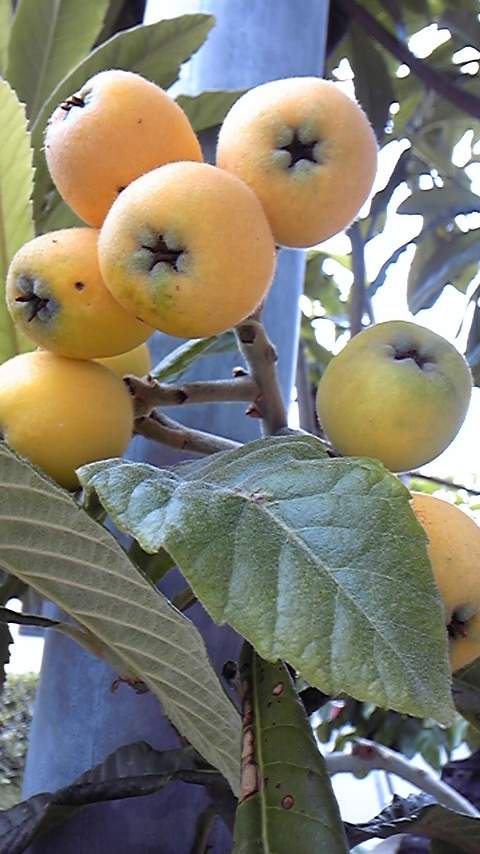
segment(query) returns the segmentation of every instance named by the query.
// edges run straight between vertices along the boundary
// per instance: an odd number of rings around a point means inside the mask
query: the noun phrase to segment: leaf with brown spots
[[[314,851],[327,851],[331,854],[344,854],[349,850],[338,807],[325,766],[323,757],[316,745],[309,722],[286,667],[281,661],[271,664],[261,659],[249,644],[244,643],[239,666],[243,695],[242,762],[241,791],[234,832],[234,854],[290,854],[295,839],[295,854],[310,854]]]

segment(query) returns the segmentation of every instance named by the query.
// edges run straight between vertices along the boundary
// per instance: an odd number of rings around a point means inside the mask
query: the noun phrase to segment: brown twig
[[[151,378],[142,379],[128,374],[124,379],[133,398],[136,417],[148,415],[157,407],[176,406],[187,404],[198,404],[215,402],[252,401],[259,395],[260,390],[258,385],[248,376],[236,376],[231,379],[193,382],[180,385],[174,385],[158,382]]]
[[[246,413],[252,417],[258,417],[262,419],[262,431],[264,435],[276,435],[288,428],[287,410],[280,389],[276,367],[278,357],[275,348],[269,339],[261,322],[261,308],[255,313],[236,327],[235,332],[239,348],[247,363],[251,377],[261,391],[252,400],[251,406]]]
[[[221,451],[232,450],[241,447],[240,443],[202,431],[189,428],[159,413],[155,412],[147,416],[141,416],[135,419],[134,426],[134,433],[178,450],[208,455]]]

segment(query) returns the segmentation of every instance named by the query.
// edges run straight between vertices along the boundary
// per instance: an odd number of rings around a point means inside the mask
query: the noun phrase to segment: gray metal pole
[[[177,746],[177,739],[154,698],[149,695],[138,696],[125,684],[112,694],[109,689],[116,674],[67,639],[53,632],[47,636],[28,753],[23,797],[42,791],[51,791],[67,783],[120,745],[143,739],[160,749]],[[280,77],[299,75],[322,75],[329,0],[166,0],[160,5],[165,16],[199,11],[214,14],[217,22],[207,41],[182,72],[181,91],[192,94],[208,89],[242,88]],[[189,854],[192,844],[196,816],[210,803],[203,788],[171,782],[162,792],[146,797],[91,806],[41,837],[27,849],[30,854],[99,854],[112,850],[117,854]],[[285,400],[289,400],[294,380],[298,330],[298,300],[303,280],[305,259],[303,251],[281,251],[277,273],[264,314],[266,328],[279,354],[279,375]],[[244,405],[221,405],[193,407],[172,414],[188,425],[247,441],[258,436],[258,425],[244,416]],[[231,629],[213,625],[199,604],[187,612],[201,630],[215,666],[220,670],[226,659],[236,657],[240,641]],[[228,376],[239,357],[226,354],[205,358],[190,374],[190,378]],[[172,452],[138,437],[130,444],[129,457],[166,465],[176,457]],[[209,840],[213,854],[220,854],[231,847],[230,835],[221,821],[217,820]],[[179,342],[156,333],[152,342],[152,354],[155,362]],[[169,573],[162,588],[169,595],[182,584],[178,574]],[[204,141],[207,158],[215,143],[215,135],[210,133]]]

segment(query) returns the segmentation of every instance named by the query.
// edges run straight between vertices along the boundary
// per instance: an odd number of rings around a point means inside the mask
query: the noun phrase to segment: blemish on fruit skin
[[[79,281],[77,281],[74,286],[77,291],[81,291],[85,288],[85,284],[83,282]]]

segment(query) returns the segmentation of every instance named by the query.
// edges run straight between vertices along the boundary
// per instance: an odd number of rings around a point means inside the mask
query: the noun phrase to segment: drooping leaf
[[[385,839],[403,833],[428,836],[432,839],[437,839],[450,844],[453,852],[455,844],[464,854],[477,854],[480,849],[480,819],[457,813],[434,802],[430,796],[420,794],[402,798],[395,796],[391,804],[371,821],[356,825],[347,823],[345,827],[351,848],[371,838]]]
[[[474,383],[476,386],[480,386],[480,307],[477,300],[475,301],[473,314],[467,340],[467,346],[465,355],[471,370]]]
[[[429,221],[437,220],[446,221],[453,220],[456,215],[480,211],[480,196],[468,189],[450,183],[443,187],[434,187],[423,191],[419,189],[414,190],[410,196],[401,203],[397,209],[397,214],[419,214],[428,217]]]
[[[189,747],[161,751],[155,750],[145,742],[137,742],[119,748],[107,756],[103,762],[86,771],[72,783],[52,793],[48,792],[37,794],[5,811],[0,812],[0,851],[4,854],[21,854],[31,842],[51,827],[65,820],[80,809],[90,804],[132,797],[144,796],[161,790],[172,779],[202,785],[210,785],[219,776],[214,769],[206,767],[199,756]]]
[[[212,16],[200,14],[190,14],[148,25],[142,25],[120,32],[96,48],[63,79],[45,102],[32,127],[32,142],[35,153],[36,178],[35,183],[35,216],[38,221],[48,191],[51,185],[42,148],[44,130],[48,120],[57,105],[79,89],[93,74],[110,67],[130,70],[141,74],[166,89],[177,79],[181,64],[201,46],[214,22]]]
[[[469,274],[466,284],[473,278],[478,267],[478,242],[480,229],[475,229],[465,232],[456,229],[452,232],[442,229],[430,229],[417,243],[417,249],[409,272],[407,286],[407,300],[410,311],[414,314],[433,305],[447,284],[458,287],[460,274],[464,283],[466,270]]]
[[[379,141],[383,139],[389,115],[390,106],[395,99],[391,78],[384,56],[371,40],[365,37],[365,31],[353,23],[349,28],[348,40],[349,58],[354,74],[356,97],[367,114],[376,136]]]
[[[378,228],[377,221],[385,217],[387,206],[391,200],[394,190],[406,179],[408,166],[411,155],[410,149],[406,149],[401,152],[388,180],[384,188],[380,190],[373,196],[368,219],[369,225],[369,238],[374,236]],[[374,222],[374,227],[370,226],[370,222]]]
[[[344,693],[420,717],[433,717],[444,724],[451,720],[450,680],[443,610],[425,547],[425,536],[410,507],[408,490],[376,461],[362,458],[330,459],[319,440],[307,435],[254,441],[237,450],[217,454],[207,459],[162,470],[146,465],[110,460],[80,468],[80,479],[88,493],[94,490],[119,529],[133,535],[148,553],[165,546],[216,623],[230,623],[267,661],[286,659],[312,685],[329,694]]]
[[[9,264],[14,254],[23,244],[34,236],[31,199],[33,187],[32,155],[24,108],[6,80],[0,79],[0,271],[0,363],[23,350],[32,349],[34,345],[29,342],[15,329],[5,304],[5,281]]]
[[[349,849],[339,811],[322,755],[315,742],[309,721],[292,683],[287,669],[282,662],[267,663],[257,655],[249,644],[245,644],[239,664],[239,673],[243,691],[242,778],[239,804],[236,815],[234,834],[234,854],[291,854],[293,838],[297,854],[310,854],[314,851],[327,851],[331,854],[347,854]]]
[[[221,124],[230,108],[246,90],[241,88],[240,90],[228,90],[224,91],[220,90],[205,91],[195,96],[179,95],[176,99],[179,104],[187,115],[194,129],[197,133]]]
[[[455,673],[453,678],[452,689],[452,694],[455,705],[457,709],[460,713],[475,729],[480,730],[480,658],[476,660]]]
[[[207,354],[220,353],[236,349],[237,346],[233,332],[229,331],[221,335],[200,339],[193,339],[181,344],[168,354],[150,371],[150,375],[159,382],[167,380],[172,382],[184,374],[198,359]]]
[[[116,661],[121,676],[143,681],[160,702],[163,710],[177,728],[206,759],[223,773],[235,790],[238,785],[238,766],[237,755],[240,723],[237,710],[224,692],[209,660],[201,637],[195,626],[172,606],[134,567],[112,534],[90,518],[76,503],[71,496],[0,443],[0,565],[10,573],[24,581],[71,616],[97,643],[99,654],[106,650],[105,658]]]
[[[6,77],[26,106],[26,112],[30,122],[34,122],[42,106],[61,79],[67,75],[75,65],[83,59],[91,48],[102,26],[105,13],[110,0],[82,0],[82,4],[74,0],[18,0],[10,36]]]

